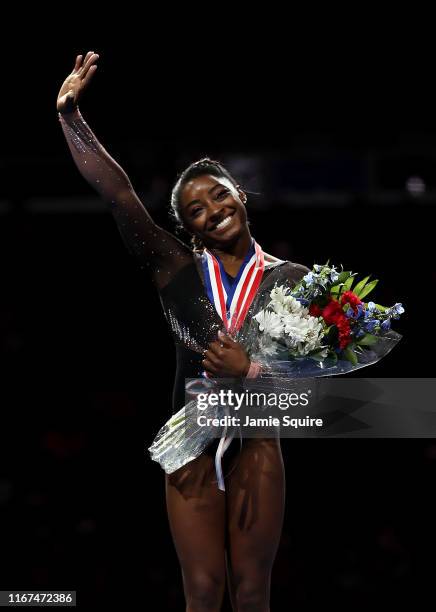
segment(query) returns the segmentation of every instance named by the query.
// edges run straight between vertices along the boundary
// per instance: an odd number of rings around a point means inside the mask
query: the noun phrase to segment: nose
[[[209,220],[210,221],[214,223],[214,222],[219,221],[220,218],[224,215],[224,211],[225,207],[220,203],[211,203],[210,207]]]

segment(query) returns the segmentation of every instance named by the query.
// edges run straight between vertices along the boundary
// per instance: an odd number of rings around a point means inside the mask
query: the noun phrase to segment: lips
[[[212,226],[208,231],[213,232],[217,231],[219,232],[225,230],[231,223],[231,218],[233,217],[234,213],[234,212],[225,216],[217,223]]]

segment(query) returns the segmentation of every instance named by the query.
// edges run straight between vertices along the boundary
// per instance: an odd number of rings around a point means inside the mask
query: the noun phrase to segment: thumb
[[[235,343],[234,342],[230,336],[226,333],[225,333],[220,330],[218,332],[218,337],[221,342],[226,346],[231,346]]]

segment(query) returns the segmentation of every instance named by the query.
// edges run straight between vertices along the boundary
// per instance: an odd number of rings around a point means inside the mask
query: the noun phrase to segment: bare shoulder
[[[271,255],[265,252],[264,253],[264,259],[269,263],[280,263],[285,261]]]

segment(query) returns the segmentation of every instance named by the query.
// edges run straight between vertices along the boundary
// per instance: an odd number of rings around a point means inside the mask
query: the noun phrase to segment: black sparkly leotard
[[[221,319],[207,296],[204,284],[202,261],[203,253],[194,251],[173,235],[155,223],[134,191],[127,175],[100,143],[77,108],[73,113],[58,116],[71,153],[80,172],[104,199],[113,215],[125,244],[141,266],[150,276],[159,293],[161,304],[175,342],[177,363],[173,393],[172,413],[177,412],[185,403],[185,378],[199,378],[203,370],[201,362],[208,343],[217,339],[217,331],[223,328]],[[263,277],[256,297],[271,289],[277,280],[284,277],[293,285],[310,270],[302,265],[280,260],[272,262],[266,259]],[[240,331],[242,336],[253,311],[255,300],[250,308]]]

